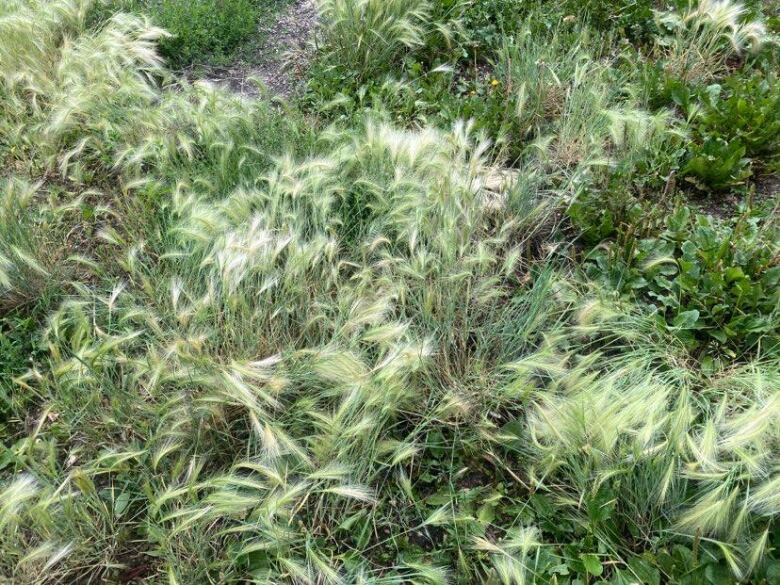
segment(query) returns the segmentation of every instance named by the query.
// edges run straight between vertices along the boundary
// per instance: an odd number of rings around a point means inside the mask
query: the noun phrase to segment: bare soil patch
[[[197,66],[184,74],[188,79],[205,81],[227,88],[236,93],[250,98],[261,95],[264,86],[271,95],[288,98],[295,94],[303,82],[304,74],[313,55],[313,36],[318,23],[318,14],[315,0],[295,0],[278,15],[270,16],[260,23],[258,35],[262,40],[250,54],[226,66]]]

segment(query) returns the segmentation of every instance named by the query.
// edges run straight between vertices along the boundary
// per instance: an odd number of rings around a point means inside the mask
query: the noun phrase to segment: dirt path
[[[253,80],[260,80],[272,95],[288,98],[292,96],[299,87],[312,54],[310,41],[313,36],[318,20],[315,0],[296,0],[276,17],[270,17],[260,24],[258,34],[263,40],[249,59],[245,59],[224,67],[210,67],[201,71],[191,77],[213,83],[230,89],[236,93],[249,97],[257,97],[262,91]]]

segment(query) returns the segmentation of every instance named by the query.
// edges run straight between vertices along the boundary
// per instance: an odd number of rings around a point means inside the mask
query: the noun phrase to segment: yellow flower
[[[491,82],[491,85],[495,87],[495,86],[499,85],[499,81],[497,79],[493,79]]]

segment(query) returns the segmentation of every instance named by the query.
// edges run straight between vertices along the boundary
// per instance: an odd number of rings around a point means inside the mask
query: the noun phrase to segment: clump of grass
[[[568,203],[578,205],[580,197],[589,197],[590,192],[603,189],[618,178],[639,183],[639,169],[649,168],[660,173],[656,166],[670,173],[673,167],[663,169],[663,161],[675,159],[675,154],[686,137],[685,125],[675,120],[670,110],[650,110],[635,90],[631,75],[617,66],[615,55],[606,53],[606,47],[601,40],[594,38],[592,30],[576,22],[560,23],[550,31],[534,31],[531,20],[516,37],[508,39],[498,54],[497,83],[508,105],[501,144],[509,152],[515,152],[524,163],[541,167],[550,186],[563,194]],[[629,197],[634,185],[625,185]],[[599,211],[610,205],[599,203]]]
[[[161,72],[161,61],[155,49],[155,43],[164,33],[141,19],[117,14],[101,30],[86,29],[86,18],[92,2],[69,0],[59,0],[51,3],[27,4],[0,20],[0,30],[8,40],[0,50],[0,76],[4,85],[0,101],[4,120],[16,120],[15,126],[8,128],[7,148],[24,153],[39,165],[59,170],[63,177],[78,182],[91,175],[96,165],[105,164],[103,153],[117,142],[116,131],[123,127],[126,131],[131,122],[148,110],[154,98],[155,75]]]
[[[458,31],[459,0],[440,7],[426,0],[319,0],[318,5],[323,21],[322,31],[327,63],[332,67],[340,68],[342,73],[357,77],[357,81],[365,81],[387,73],[406,56],[443,45],[451,44]]]
[[[664,54],[664,64],[669,75],[685,82],[710,80],[728,71],[728,61],[748,51],[755,50],[765,43],[775,41],[760,20],[746,21],[747,10],[743,4],[728,0],[701,0],[682,12],[664,12],[657,15],[660,26],[669,33],[661,39],[661,49]]]
[[[78,197],[71,200],[59,197],[58,193],[45,190],[41,184],[32,184],[16,177],[0,181],[0,319],[2,323],[0,330],[0,361],[7,369],[8,377],[1,384],[3,391],[12,386],[11,376],[19,373],[29,366],[34,351],[33,334],[36,328],[67,291],[71,279],[88,277],[89,269],[83,264],[77,246],[79,236],[72,224],[80,218],[87,223],[83,198]],[[103,214],[103,209],[89,207],[92,213]],[[28,397],[19,397],[17,402],[25,403]]]
[[[495,223],[511,206],[523,206],[529,192],[513,191],[500,206],[483,187],[488,172],[487,147],[464,125],[447,134],[435,131],[403,132],[381,123],[370,123],[360,132],[331,131],[322,141],[326,156],[298,160],[292,155],[280,159],[258,181],[248,182],[218,203],[213,188],[181,182],[171,194],[160,259],[139,258],[139,243],[130,245],[119,263],[126,279],[102,294],[83,287],[51,317],[44,336],[53,367],[21,377],[17,383],[35,394],[57,416],[40,420],[63,430],[82,424],[69,416],[80,402],[84,417],[110,436],[128,423],[147,436],[143,447],[113,440],[101,451],[91,431],[86,450],[74,445],[66,459],[83,469],[78,482],[47,484],[49,489],[77,502],[56,540],[43,526],[26,541],[7,544],[16,551],[76,540],[70,554],[57,559],[58,569],[67,578],[111,574],[119,556],[136,554],[125,545],[113,550],[93,547],[74,534],[79,513],[94,519],[96,532],[120,525],[129,536],[141,529],[138,516],[121,519],[128,505],[170,539],[160,551],[174,575],[181,571],[181,558],[216,537],[237,545],[235,574],[282,575],[361,575],[368,570],[369,557],[348,568],[336,536],[314,548],[322,524],[335,530],[344,514],[361,514],[379,503],[377,492],[390,471],[408,463],[419,448],[395,427],[404,424],[404,409],[414,411],[427,392],[421,390],[437,346],[454,346],[437,358],[455,376],[469,368],[468,331],[499,304],[523,259],[517,249],[504,259],[511,235],[534,230],[535,216]],[[151,159],[169,169],[203,160],[199,146],[172,149],[166,136],[118,152],[114,167],[131,179]],[[178,97],[177,112],[199,129],[198,136],[219,153],[222,128]],[[216,465],[200,478],[197,461],[202,440],[212,441]],[[276,544],[263,564],[247,567],[244,560],[257,556],[259,544],[270,537]],[[102,474],[119,474],[122,487],[109,495],[94,485]],[[398,569],[398,576],[442,573],[433,565],[415,563]],[[156,487],[142,497],[127,474],[140,473]],[[95,519],[92,498],[121,501]],[[119,248],[126,245],[118,231],[107,229],[101,237]],[[183,581],[204,578],[205,564],[179,574]],[[250,448],[242,458],[226,457],[238,440]],[[217,157],[209,171],[232,160],[233,147]],[[250,499],[262,495],[265,505],[248,517]],[[102,396],[107,391],[114,403],[109,421]],[[18,576],[23,568],[13,554],[8,571]],[[135,402],[139,391],[152,398],[146,406]],[[36,465],[36,476],[60,475]],[[216,536],[214,522],[232,530]],[[300,518],[296,535],[286,526]],[[442,323],[462,323],[460,333]],[[181,499],[181,486],[190,485],[188,497]],[[439,287],[442,278],[451,284],[446,292]],[[174,473],[160,483],[156,473]],[[376,461],[361,455],[375,451]],[[220,108],[224,121],[232,112]],[[493,234],[485,243],[479,234]]]
[[[7,31],[8,44],[3,44],[0,71],[4,82],[0,101],[6,151],[30,167],[30,173],[59,173],[62,180],[78,189],[93,188],[108,190],[106,177],[119,177],[127,185],[153,193],[159,190],[154,178],[177,181],[183,167],[191,181],[207,189],[233,188],[242,176],[250,176],[265,168],[284,142],[306,149],[307,139],[296,117],[284,114],[261,102],[249,103],[221,94],[205,84],[176,86],[176,91],[162,91],[170,80],[156,49],[156,42],[168,34],[141,18],[118,14],[96,27],[87,22],[90,3],[61,0],[39,7],[27,4],[0,21],[0,28]],[[32,38],[40,39],[33,47],[26,48]],[[256,131],[258,125],[266,129],[262,134]],[[155,168],[153,178],[146,170]]]
[[[47,268],[51,268],[51,262],[35,256],[44,251],[41,243],[34,241],[41,236],[41,232],[33,229],[25,216],[30,212],[31,201],[35,193],[35,188],[17,181],[8,180],[0,184],[0,190],[3,194],[2,205],[0,209],[0,285],[4,300],[4,309],[8,310],[22,302],[26,293],[36,297],[34,290],[41,288],[32,284],[50,275]]]
[[[528,477],[538,489],[548,492],[580,522],[585,522],[607,548],[622,547],[627,534],[643,539],[686,537],[715,550],[741,579],[753,572],[765,556],[766,536],[773,526],[763,509],[764,498],[776,485],[776,450],[778,418],[776,363],[772,361],[731,370],[714,380],[701,381],[686,367],[682,351],[657,348],[655,355],[647,351],[660,342],[644,336],[653,326],[618,314],[598,300],[585,303],[568,335],[558,338],[558,346],[509,364],[517,377],[511,385],[530,385],[534,404],[527,417],[527,434],[518,440],[513,434],[499,433],[497,440],[533,454],[530,459],[536,462]],[[609,341],[624,347],[618,360],[601,354],[569,357],[566,347],[582,347],[583,336]],[[534,382],[543,374],[545,382]]]

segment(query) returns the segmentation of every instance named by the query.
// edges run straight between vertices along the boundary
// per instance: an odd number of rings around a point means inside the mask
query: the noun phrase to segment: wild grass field
[[[2,0],[0,12],[0,584],[65,584],[524,585],[779,584],[780,576],[780,9],[775,2],[707,0],[319,0],[304,67],[280,68],[296,89],[291,96],[244,95],[182,73],[245,58],[280,15],[301,5],[293,0]]]

